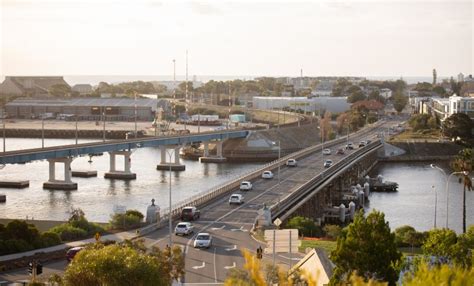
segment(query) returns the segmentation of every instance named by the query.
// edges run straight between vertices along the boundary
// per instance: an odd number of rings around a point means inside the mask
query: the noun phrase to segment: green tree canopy
[[[58,97],[63,97],[67,95],[71,92],[71,88],[68,85],[64,84],[55,84],[48,88],[48,92],[51,96]]]
[[[461,267],[467,268],[471,267],[473,257],[470,248],[470,239],[468,235],[464,234],[458,237],[454,231],[449,229],[434,229],[429,231],[428,235],[422,247],[423,252],[425,255],[434,256],[441,258],[445,258],[457,265]]]
[[[469,116],[463,113],[454,113],[446,119],[443,123],[443,129],[444,135],[450,138],[455,138],[459,137],[463,140],[472,139],[473,137],[471,132],[474,127],[473,121],[471,120]]]
[[[389,224],[385,220],[383,213],[374,210],[364,218],[363,212],[358,212],[353,222],[345,228],[343,230],[337,241],[337,247],[331,254],[331,259],[336,265],[332,279],[330,284],[335,285],[342,281],[348,281],[350,274],[354,272],[366,279],[371,279],[388,282],[390,285],[394,285],[398,278],[398,273],[397,264],[400,262],[401,254],[398,250],[395,241],[395,236],[390,230]]]
[[[404,95],[400,92],[396,92],[394,96],[393,97],[393,104],[395,109],[399,114],[404,109],[408,102],[408,97]]]

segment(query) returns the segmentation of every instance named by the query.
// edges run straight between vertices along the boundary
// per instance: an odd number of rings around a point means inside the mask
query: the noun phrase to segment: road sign
[[[125,214],[126,212],[126,206],[122,205],[114,205],[113,210],[115,214]]]
[[[265,230],[264,237],[267,242],[267,246],[265,249],[265,253],[273,253],[273,247],[275,247],[275,253],[282,253],[297,252],[301,242],[298,238],[298,229],[284,229],[282,230]],[[289,248],[291,243],[291,249]]]
[[[282,221],[278,218],[276,218],[273,223],[278,227],[282,224]]]

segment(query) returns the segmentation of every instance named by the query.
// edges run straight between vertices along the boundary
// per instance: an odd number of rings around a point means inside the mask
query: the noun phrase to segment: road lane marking
[[[235,228],[230,230],[233,232],[237,231],[248,232],[248,230],[243,228],[245,227],[243,226],[239,227],[241,228]]]
[[[225,228],[225,225],[220,226],[222,227],[216,227],[210,228],[215,231],[216,230],[221,230]]]
[[[279,257],[290,260],[290,257],[285,256],[281,255],[278,255]],[[297,257],[292,257],[291,260],[298,261],[302,259]]]
[[[214,256],[213,254],[214,258],[214,263],[213,263],[214,265],[214,269],[215,281],[217,284],[217,278],[216,263],[216,247],[214,247]]]
[[[205,262],[202,262],[202,265],[198,266],[194,266],[191,268],[196,269],[200,269],[205,267]]]
[[[237,245],[233,245],[232,247],[224,249],[227,251],[232,251],[237,250]]]
[[[235,268],[236,267],[236,263],[234,261],[232,266],[225,266],[224,268],[228,270],[229,269]]]

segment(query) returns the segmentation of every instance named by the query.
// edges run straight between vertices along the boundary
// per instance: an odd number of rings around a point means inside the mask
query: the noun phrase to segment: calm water
[[[7,203],[0,203],[0,218],[23,218],[32,216],[36,219],[67,220],[69,208],[76,207],[83,209],[89,219],[93,221],[104,222],[108,221],[115,205],[124,205],[129,209],[138,209],[144,213],[152,198],[155,198],[157,204],[164,208],[168,206],[169,182],[169,173],[165,171],[157,171],[156,166],[160,161],[160,151],[156,148],[143,148],[137,150],[132,154],[131,161],[132,171],[137,173],[137,180],[132,181],[110,180],[102,178],[109,168],[109,157],[107,153],[99,157],[94,157],[92,163],[88,163],[88,157],[81,157],[74,160],[72,164],[72,170],[98,170],[98,178],[72,178],[78,185],[78,190],[72,191],[52,191],[42,189],[42,183],[48,180],[48,163],[44,161],[35,162],[23,165],[8,165],[0,171],[0,180],[30,180],[30,187],[25,189],[0,189],[0,192],[7,194]],[[180,160],[186,164],[186,172],[172,172],[172,199],[174,203],[211,188],[252,169],[260,164],[204,164],[194,161]],[[28,139],[12,138],[7,140],[7,150],[41,147],[41,139]],[[45,146],[72,144],[75,140],[53,139],[47,139]],[[64,169],[62,164],[56,164],[56,175],[63,179]],[[123,157],[117,156],[117,169],[123,169]]]
[[[421,231],[428,230],[433,227],[434,215],[435,194],[432,187],[434,185],[438,195],[437,222],[437,227],[444,227],[446,223],[446,204],[445,177],[439,170],[433,169],[429,166],[430,162],[424,163],[388,163],[378,164],[371,173],[371,177],[381,174],[387,180],[396,182],[400,185],[397,193],[372,193],[370,199],[370,207],[384,212],[386,218],[389,222],[392,229],[404,225],[410,225]],[[456,177],[452,175],[449,186],[449,227],[459,232],[462,232],[462,194],[463,188]],[[466,217],[467,225],[474,224],[474,192],[467,192],[466,197]],[[449,175],[451,171],[447,165],[440,165],[446,172]]]

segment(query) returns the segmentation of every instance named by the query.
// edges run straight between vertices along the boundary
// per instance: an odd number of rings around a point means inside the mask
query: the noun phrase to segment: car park
[[[294,159],[288,159],[286,163],[286,166],[292,167],[296,167],[297,165],[297,161]]]
[[[194,232],[194,226],[189,222],[181,222],[177,224],[175,228],[175,235],[188,235]]]
[[[66,252],[66,258],[68,262],[71,262],[73,260],[77,253],[84,249],[84,247],[74,247],[70,249]]]
[[[212,236],[208,233],[198,233],[195,239],[193,244],[194,248],[207,248],[211,247],[212,243]]]
[[[354,144],[352,142],[348,142],[346,145],[346,149],[352,150],[353,148],[354,150]]]
[[[264,171],[262,174],[262,178],[267,179],[272,179],[273,177],[273,173],[270,171]]]
[[[333,163],[333,161],[329,159],[324,162],[324,167],[327,168],[331,167]]]
[[[243,191],[248,191],[252,190],[253,186],[251,182],[247,181],[242,181],[240,184],[240,190]]]
[[[229,204],[239,204],[239,205],[243,203],[244,203],[244,199],[243,195],[239,194],[232,194],[229,199]]]
[[[345,149],[343,148],[339,148],[336,153],[336,154],[343,155],[345,154]]]
[[[199,219],[200,215],[200,211],[195,207],[193,206],[183,207],[181,214],[181,220],[186,221],[196,220]]]
[[[323,155],[331,155],[331,150],[328,148],[327,148],[322,151]]]

